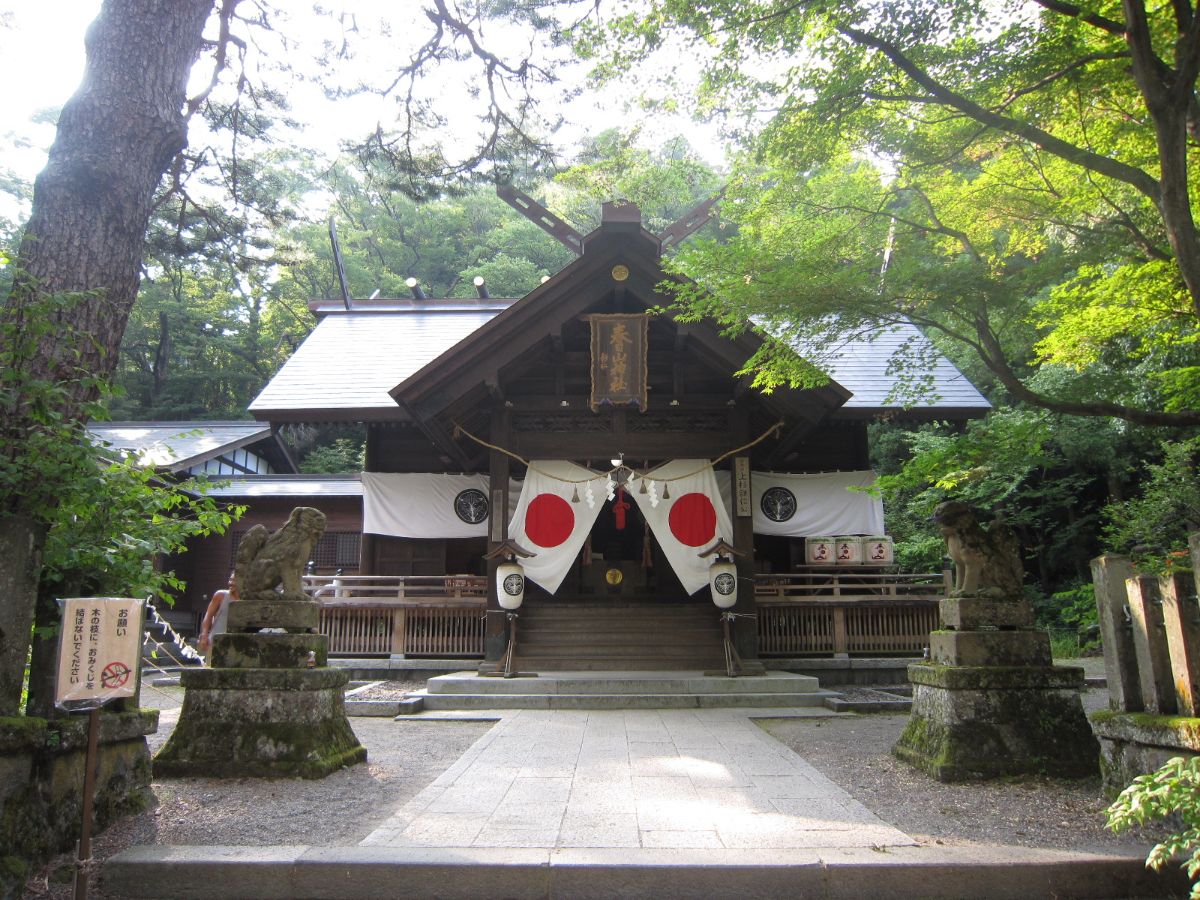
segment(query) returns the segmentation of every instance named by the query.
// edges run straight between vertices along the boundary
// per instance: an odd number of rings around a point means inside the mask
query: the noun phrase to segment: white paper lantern
[[[496,571],[496,585],[498,602],[503,609],[511,611],[518,609],[522,605],[525,588],[525,578],[522,566],[516,560],[500,563]]]
[[[710,590],[713,601],[718,608],[725,609],[733,607],[737,601],[737,570],[734,562],[719,556],[710,566]]]

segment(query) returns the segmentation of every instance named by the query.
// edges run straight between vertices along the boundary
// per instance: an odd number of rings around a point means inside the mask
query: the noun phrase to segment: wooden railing
[[[917,655],[927,646],[929,632],[938,626],[938,601],[946,592],[942,574],[900,574],[887,572],[814,568],[800,572],[757,577],[756,584],[760,653],[765,656],[872,654]],[[329,653],[345,655],[400,655],[442,658],[483,656],[487,579],[481,576],[304,576],[304,586],[321,604],[320,631],[329,637]]]
[[[929,633],[938,627],[938,601],[945,596],[949,585],[948,573],[905,574],[901,573],[812,567],[799,572],[757,577],[755,588],[758,612],[759,653],[764,656],[843,655],[855,654],[920,655],[928,645]]]
[[[344,655],[397,655],[440,658],[463,657],[482,657],[484,650],[484,612],[488,582],[482,576],[443,576],[304,576],[304,588],[321,603],[319,631],[329,637],[329,653]]]

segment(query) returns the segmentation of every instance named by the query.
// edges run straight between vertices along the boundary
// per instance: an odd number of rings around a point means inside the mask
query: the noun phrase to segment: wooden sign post
[[[137,694],[143,629],[144,601],[124,598],[74,598],[60,601],[62,613],[55,700],[57,707],[74,712],[87,711],[89,715],[82,804],[81,831],[76,860],[74,900],[86,900],[91,856],[90,844],[98,753],[99,713],[101,707],[110,700],[133,697]]]

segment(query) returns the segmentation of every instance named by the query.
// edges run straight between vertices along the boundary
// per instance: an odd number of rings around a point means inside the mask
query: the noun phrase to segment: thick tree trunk
[[[18,306],[37,293],[90,292],[84,301],[60,313],[64,333],[86,334],[93,339],[71,346],[50,338],[39,348],[39,371],[28,374],[60,380],[81,370],[103,378],[112,374],[121,337],[138,288],[143,245],[154,193],[164,170],[186,143],[185,99],[188,75],[201,49],[203,28],[215,0],[108,0],[86,35],[87,65],[82,86],[63,108],[48,164],[36,180],[32,212],[19,253],[19,278],[7,305]]]
[[[34,603],[23,599],[36,596],[46,529],[41,523],[27,516],[0,516],[0,716],[14,716],[20,713],[22,686],[33,621]]]
[[[0,356],[4,350],[5,335],[20,327],[40,294],[78,295],[78,302],[54,309],[54,322],[33,358],[22,365],[27,379],[63,384],[67,391],[55,413],[66,420],[77,419],[95,389],[94,382],[77,380],[80,374],[107,379],[114,370],[117,352],[138,287],[144,238],[156,188],[165,169],[186,142],[185,100],[188,75],[202,48],[204,26],[216,0],[106,0],[86,39],[87,63],[83,84],[63,109],[47,166],[35,182],[32,212],[19,253],[14,287],[1,313],[8,329],[0,329]],[[10,556],[0,558],[0,714],[12,714],[18,706],[36,594],[36,574],[46,534],[26,499],[41,493],[17,482],[0,494],[0,552]],[[0,434],[20,434],[38,426],[40,411],[28,409],[18,401],[0,410]]]

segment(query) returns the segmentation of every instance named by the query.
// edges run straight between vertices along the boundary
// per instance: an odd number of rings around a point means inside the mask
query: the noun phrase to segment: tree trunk
[[[47,166],[35,181],[32,211],[18,256],[13,288],[1,313],[12,331],[24,321],[23,313],[41,294],[76,295],[79,302],[55,308],[52,327],[22,373],[27,379],[65,384],[67,391],[55,412],[65,420],[78,419],[96,389],[92,381],[79,381],[80,374],[107,379],[114,370],[118,349],[138,287],[144,239],[156,188],[165,169],[186,142],[185,100],[188,75],[202,48],[204,26],[216,0],[106,0],[86,39],[87,62],[83,84],[63,108]],[[19,702],[45,532],[22,498],[38,494],[18,479],[0,497],[0,653],[0,715],[15,713]],[[0,411],[2,433],[15,434],[46,420],[19,402]],[[3,332],[0,328],[0,357],[5,349]]]
[[[7,305],[9,314],[37,293],[89,292],[83,301],[57,313],[63,327],[58,333],[89,335],[93,339],[70,345],[50,337],[40,347],[33,377],[70,381],[80,370],[105,379],[112,373],[123,331],[138,288],[144,240],[155,190],[166,167],[186,143],[185,101],[188,75],[202,47],[202,31],[215,0],[106,0],[86,39],[87,65],[82,86],[63,108],[47,165],[35,182],[32,212],[19,253],[17,279]],[[87,396],[80,396],[66,413],[72,418]]]
[[[34,603],[23,598],[36,598],[45,534],[45,527],[33,518],[24,516],[0,516],[0,716],[14,716],[20,714],[22,687],[33,621]]]

